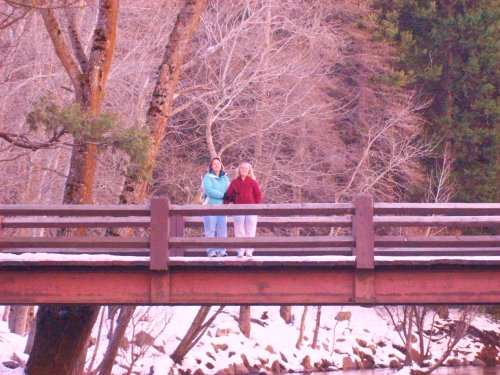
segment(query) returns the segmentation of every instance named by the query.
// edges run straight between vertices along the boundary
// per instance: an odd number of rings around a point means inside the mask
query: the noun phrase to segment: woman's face
[[[222,165],[220,161],[216,159],[217,160],[213,160],[211,167],[214,172],[219,173],[221,171],[222,167]]]
[[[239,167],[239,173],[242,178],[244,178],[248,176],[249,172],[249,165],[247,164],[241,164]]]

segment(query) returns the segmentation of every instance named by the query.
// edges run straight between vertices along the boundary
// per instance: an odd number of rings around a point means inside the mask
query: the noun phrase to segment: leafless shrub
[[[429,374],[444,363],[453,349],[464,336],[474,316],[476,310],[474,306],[466,306],[459,309],[458,317],[446,330],[438,324],[438,309],[431,306],[385,306],[377,309],[378,313],[383,317],[390,320],[398,334],[403,345],[405,357],[405,364],[417,363],[420,367],[426,363],[430,366],[424,373]],[[428,362],[437,349],[433,344],[444,340],[444,350],[438,354],[437,360],[433,363]]]

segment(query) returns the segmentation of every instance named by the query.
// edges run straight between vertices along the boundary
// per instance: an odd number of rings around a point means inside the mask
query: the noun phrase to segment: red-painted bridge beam
[[[0,304],[74,303],[160,305],[208,304],[350,304],[431,304],[438,303],[461,304],[500,304],[500,266],[482,267],[388,268],[379,267],[374,270],[357,270],[353,268],[277,267],[170,267],[168,271],[151,271],[145,266],[118,268],[109,267],[91,268],[53,266],[55,267],[21,267],[0,269]]]

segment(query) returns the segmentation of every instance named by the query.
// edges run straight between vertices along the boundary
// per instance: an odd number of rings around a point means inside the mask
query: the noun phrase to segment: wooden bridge
[[[359,195],[353,203],[329,204],[275,204],[218,206],[170,205],[167,198],[153,198],[150,205],[110,206],[88,205],[0,205],[2,235],[0,239],[0,304],[77,303],[118,304],[367,304],[500,304],[500,204],[466,204],[374,203],[370,195]],[[201,217],[210,214],[259,214],[259,235],[255,238],[204,238],[201,234]],[[204,251],[206,247],[226,247],[231,256],[221,258],[207,258]],[[233,249],[239,247],[256,248],[252,258],[237,258]],[[428,235],[427,228],[442,229],[437,235]],[[453,235],[465,231],[471,235]]]

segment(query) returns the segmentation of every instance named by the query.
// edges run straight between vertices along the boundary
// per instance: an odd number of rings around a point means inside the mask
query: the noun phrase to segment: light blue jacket
[[[230,183],[229,179],[222,170],[219,177],[213,171],[209,171],[203,178],[202,183],[203,189],[206,196],[208,196],[208,204],[212,205],[215,204],[223,204],[223,197]]]

